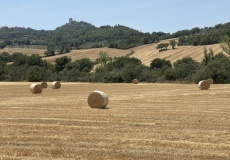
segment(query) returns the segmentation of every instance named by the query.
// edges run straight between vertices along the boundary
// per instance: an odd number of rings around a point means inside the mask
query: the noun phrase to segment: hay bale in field
[[[198,87],[202,90],[208,90],[210,88],[210,84],[207,80],[203,80],[198,83]]]
[[[137,79],[133,79],[132,82],[134,84],[138,84],[138,80]]]
[[[47,88],[48,86],[47,82],[41,82],[42,89],[43,88]]]
[[[61,83],[59,81],[55,81],[51,83],[52,90],[53,89],[57,89],[61,88]]]
[[[32,84],[30,87],[31,94],[32,93],[41,93],[42,92],[42,88],[41,84]]]
[[[213,84],[213,79],[209,78],[209,79],[206,80],[211,84]]]
[[[93,92],[89,94],[88,99],[88,105],[92,108],[97,108],[102,109],[106,108],[106,107],[108,104],[108,97],[104,92],[100,91],[93,91]]]

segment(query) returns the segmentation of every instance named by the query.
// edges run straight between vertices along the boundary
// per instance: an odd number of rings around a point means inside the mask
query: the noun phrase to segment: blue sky
[[[211,27],[217,24],[222,23],[230,22],[230,0],[0,0],[0,27],[4,26],[13,27],[17,26],[20,27],[29,27],[35,29],[39,29],[52,30],[68,22],[69,18],[72,18],[77,21],[84,21],[90,23],[95,26],[98,27],[105,25],[109,25],[113,26],[117,24],[123,25],[143,32],[149,32],[149,33],[162,31],[168,33],[173,33],[179,30],[187,29],[191,29],[195,27]]]

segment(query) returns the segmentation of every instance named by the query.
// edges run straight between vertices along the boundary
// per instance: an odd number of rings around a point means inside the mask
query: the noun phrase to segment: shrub
[[[176,77],[181,81],[183,80],[187,81],[191,81],[192,79],[192,75],[199,69],[200,65],[200,63],[199,63],[191,58],[192,57],[186,57],[178,60],[173,64]]]
[[[163,68],[165,66],[170,67],[168,68],[172,67],[171,62],[168,60],[157,58],[153,60],[150,64],[150,68],[152,69],[159,68]]]

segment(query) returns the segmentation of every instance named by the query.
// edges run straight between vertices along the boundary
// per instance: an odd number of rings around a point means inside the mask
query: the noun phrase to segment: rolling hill
[[[86,57],[92,60],[94,60],[99,57],[99,53],[102,51],[107,53],[110,57],[116,57],[123,56],[127,55],[131,53],[131,50],[135,52],[129,56],[134,57],[139,59],[143,62],[142,63],[148,66],[149,66],[152,60],[156,58],[160,58],[162,59],[164,58],[171,61],[172,63],[179,59],[183,58],[184,57],[191,57],[195,60],[199,62],[203,60],[202,59],[204,55],[204,47],[208,48],[206,49],[212,48],[215,54],[220,53],[218,52],[223,52],[219,44],[208,45],[198,46],[178,46],[177,45],[175,49],[168,48],[168,50],[161,52],[160,53],[158,49],[156,49],[157,43],[153,43],[151,44],[143,45],[125,50],[110,48],[105,47],[105,48],[82,49],[77,50],[73,50],[69,53],[63,54],[59,54],[55,56],[47,57],[42,58],[46,60],[49,62],[54,63],[55,59],[60,57],[62,56],[66,56],[71,57],[73,61],[81,59]],[[28,55],[35,54],[39,54],[40,56],[44,56],[44,53],[45,49],[32,46],[29,47],[31,48],[10,48],[6,47],[6,48],[0,50],[0,53],[5,51],[11,54],[15,52],[20,52]],[[169,38],[168,40],[164,40],[158,43],[169,42]]]
[[[58,55],[51,57],[47,57],[43,59],[45,59],[49,62],[53,63],[55,59],[65,55],[71,57],[73,61],[74,60],[78,60],[81,59],[85,57],[92,59],[90,60],[94,60],[99,57],[100,50],[109,54],[109,56],[114,57],[124,56],[128,54],[132,51],[134,51],[134,53],[129,57],[134,57],[139,59],[141,60],[143,64],[149,66],[152,60],[156,58],[166,59],[171,61],[172,63],[178,60],[179,59],[186,57],[191,57],[195,60],[199,62],[203,60],[202,59],[204,55],[204,47],[208,48],[212,48],[215,54],[222,52],[224,53],[222,49],[219,44],[200,46],[178,46],[174,49],[172,50],[171,48],[165,51],[161,52],[160,53],[158,49],[156,49],[157,44],[153,43],[154,44],[149,44],[136,47],[126,50],[115,49],[107,48],[98,48],[94,49],[78,50],[74,50],[70,52],[72,53]]]
[[[204,54],[204,48],[206,47],[207,49],[211,48],[214,52],[214,54],[216,54],[220,52],[223,52],[224,53],[222,49],[219,44],[208,45],[198,46],[176,46],[176,48],[175,49],[171,49],[169,46],[168,50],[161,52],[160,53],[158,49],[156,49],[157,44],[146,44],[148,45],[144,45],[137,47],[131,49],[135,52],[132,56],[141,60],[143,64],[148,65],[150,65],[151,61],[156,58],[159,58],[169,60],[173,63],[174,62],[185,57],[191,57],[195,60],[199,62],[202,61]],[[170,40],[166,40],[164,41],[168,41]]]
[[[44,52],[49,49],[56,51],[56,55],[51,57],[44,57],[47,61],[53,63],[57,57],[68,56],[72,58],[72,60],[78,60],[86,57],[95,60],[101,51],[106,52],[109,56],[114,57],[128,55],[140,59],[144,65],[150,65],[151,61],[156,58],[164,58],[173,62],[184,57],[190,57],[199,62],[201,61],[204,55],[204,47],[208,48],[212,48],[215,54],[223,52],[218,43],[220,43],[223,36],[230,35],[230,22],[223,24],[219,24],[212,27],[199,28],[197,27],[190,30],[180,30],[172,34],[160,32],[144,33],[128,27],[120,25],[110,26],[108,25],[97,27],[89,23],[81,21],[80,22],[72,21],[61,26],[51,31],[39,30],[35,30],[31,28],[17,27],[10,28],[6,27],[0,27],[0,49],[0,53],[7,52],[11,54],[17,52],[29,55],[34,54],[39,54],[40,56],[44,56]],[[181,45],[176,47],[175,49],[169,49],[161,52],[155,47],[160,43],[169,42],[171,39],[176,39]],[[69,51],[72,47],[71,53],[63,54],[57,54]]]

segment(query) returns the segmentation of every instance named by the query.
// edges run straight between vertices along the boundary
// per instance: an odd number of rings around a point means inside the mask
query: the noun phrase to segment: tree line
[[[187,83],[197,83],[201,80],[209,78],[213,79],[215,83],[230,83],[230,59],[222,53],[214,54],[213,49],[204,49],[204,56],[202,61],[198,62],[189,57],[182,58],[173,63],[168,60],[156,58],[151,61],[150,66],[143,65],[140,59],[127,56],[117,57],[109,57],[106,52],[100,52],[99,57],[94,62],[88,58],[73,61],[69,56],[63,56],[56,59],[54,64],[49,63],[40,56],[35,54],[29,56],[21,53],[14,53],[11,55],[6,52],[0,54],[0,81],[52,81],[57,80],[69,82],[92,82],[115,83],[130,83],[133,79],[137,79],[141,82],[155,83],[156,82],[169,82],[176,83],[174,82]],[[229,49],[229,40],[224,43],[223,41],[222,45]]]
[[[172,38],[178,38],[178,45],[205,45],[209,44],[220,43],[224,36],[230,36],[230,22],[223,24],[218,24],[213,27],[209,27],[201,28],[197,27],[190,29],[180,30],[172,34],[168,33],[160,32],[144,33],[128,27],[120,25],[111,26],[107,25],[106,26],[96,27],[89,23],[81,21],[79,22],[74,21],[74,22],[66,24],[56,28],[55,30],[35,30],[30,28],[16,27],[0,27],[0,48],[3,48],[7,46],[11,47],[18,46],[22,47],[30,45],[43,45],[47,47],[47,52],[44,54],[47,56],[52,56],[54,52],[65,53],[72,49],[81,49],[96,48],[105,47],[121,49],[126,49],[145,44],[156,43],[162,40]]]
[[[61,53],[65,48],[74,49],[81,49],[96,48],[105,47],[122,49],[126,49],[134,47],[140,45],[150,43],[159,42],[161,36],[166,35],[166,33],[161,32],[145,33],[120,25],[111,26],[107,25],[107,26],[96,27],[91,24],[82,21],[78,22],[74,22],[66,24],[51,31],[39,30],[35,30],[30,28],[16,27],[8,28],[10,27],[0,27],[0,47],[3,48],[7,46],[12,47],[17,46],[21,47],[29,45],[43,45],[47,46],[47,51],[53,50],[56,52]]]

